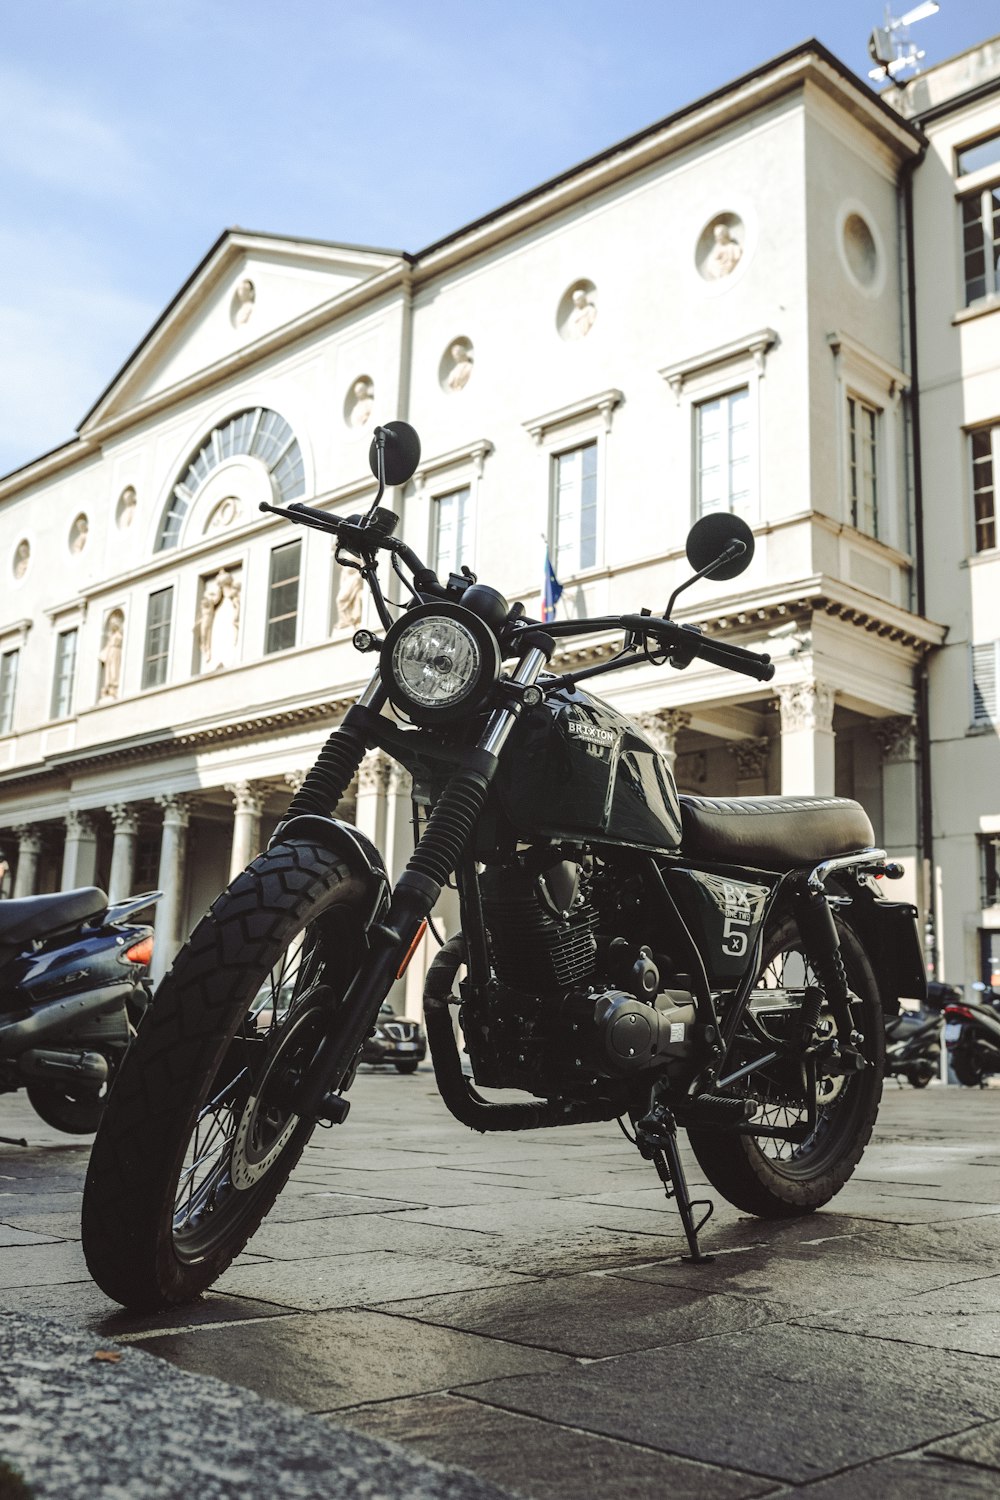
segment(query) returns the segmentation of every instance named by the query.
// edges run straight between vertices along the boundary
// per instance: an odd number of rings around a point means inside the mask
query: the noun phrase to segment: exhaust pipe
[[[66,1081],[100,1087],[107,1081],[109,1070],[107,1059],[98,1052],[84,1052],[74,1053],[51,1050],[31,1049],[20,1055],[17,1061],[18,1070],[23,1076],[48,1081]]]
[[[14,1058],[27,1048],[45,1040],[60,1032],[71,1030],[73,1025],[124,1003],[132,993],[134,986],[131,980],[123,980],[93,992],[43,1003],[24,1019],[0,1025],[0,1057]]]

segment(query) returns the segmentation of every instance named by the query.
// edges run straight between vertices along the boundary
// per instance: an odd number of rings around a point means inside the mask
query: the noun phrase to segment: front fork
[[[403,971],[447,880],[457,867],[484,806],[503,749],[523,710],[522,690],[533,686],[546,664],[547,653],[533,644],[521,658],[510,682],[515,688],[491,714],[467,765],[454,774],[435,803],[425,829],[395,887],[385,918],[368,929],[369,949],[335,1014],[335,1023],[323,1037],[295,1097],[294,1108],[301,1117],[339,1121],[347,1115],[347,1104],[337,1092],[349,1075],[356,1056],[375,1021],[380,1006]],[[317,790],[327,799],[325,811],[342,796],[364,753],[365,741],[347,713],[343,746],[328,743],[328,765],[336,759],[341,776],[347,767],[347,737],[358,756],[339,792],[331,781]],[[377,713],[386,699],[377,673],[358,706]],[[310,793],[310,772],[288,813],[320,810],[306,803]]]

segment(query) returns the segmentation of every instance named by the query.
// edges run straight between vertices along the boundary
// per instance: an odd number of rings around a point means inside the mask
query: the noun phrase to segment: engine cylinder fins
[[[494,965],[499,978],[512,987],[529,993],[568,989],[593,975],[597,954],[596,928],[598,915],[587,905],[578,905],[567,921],[558,921],[540,901],[533,877],[514,871],[514,880],[498,888],[484,877],[483,890],[484,919],[492,941]]]

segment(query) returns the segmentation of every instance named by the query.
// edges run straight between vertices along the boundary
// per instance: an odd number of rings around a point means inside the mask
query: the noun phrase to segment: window
[[[271,550],[271,556],[265,648],[266,655],[292,647],[296,644],[297,619],[300,573],[301,542],[297,540]]]
[[[974,430],[970,433],[974,516],[975,548],[976,553],[996,548],[997,543],[996,518],[996,488],[997,458],[1000,453],[1000,423]]]
[[[258,459],[268,471],[278,504],[286,504],[304,492],[304,468],[300,447],[289,424],[274,411],[258,407],[244,411],[210,432],[190,458],[174,486],[163,515],[156,544],[157,552],[178,545],[185,517],[202,486],[215,469],[233,457],[247,455]]]
[[[998,684],[1000,673],[1000,641],[971,646],[973,711],[972,720],[973,725],[989,725],[997,722],[1000,703]]]
[[[54,719],[66,717],[71,711],[73,684],[76,660],[78,631],[74,628],[59,633],[56,645],[56,655],[50,716]]]
[[[168,588],[151,593],[148,602],[143,667],[141,685],[143,689],[161,685],[166,681],[167,674],[172,608],[173,588]]]
[[[445,581],[449,572],[459,573],[462,564],[471,563],[472,547],[470,488],[466,487],[435,497],[435,535],[434,556],[435,568],[440,578]]]
[[[555,469],[555,553],[554,568],[558,579],[564,579],[596,564],[597,556],[597,441],[590,441],[584,445],[556,455],[554,459]]]
[[[982,907],[1000,906],[1000,834],[979,835],[980,879],[980,903]]]
[[[1000,270],[997,265],[1000,252],[1000,184],[995,181],[982,184],[961,198],[962,230],[962,248],[966,305],[1000,292]],[[957,152],[957,174],[961,176],[975,173],[1000,178],[1000,133]]]
[[[5,735],[11,732],[13,725],[13,716],[19,660],[19,648],[4,652],[0,658],[0,734]]]
[[[749,388],[745,386],[726,394],[697,404],[695,408],[697,464],[697,510],[699,516],[715,511],[730,511],[750,520],[753,504],[750,457],[750,411]]]
[[[878,482],[878,410],[854,397],[848,396],[848,480],[851,524],[857,529],[875,538],[879,537]]]
[[[980,944],[981,962],[980,975],[982,982],[1000,991],[1000,931],[993,929],[980,929]]]

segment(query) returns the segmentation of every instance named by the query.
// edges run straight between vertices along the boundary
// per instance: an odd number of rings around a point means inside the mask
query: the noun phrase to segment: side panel
[[[679,849],[681,832],[679,799],[670,769],[654,747],[629,720],[605,704],[582,693],[565,692],[554,695],[524,718],[500,763],[495,788],[502,810],[517,832],[524,836],[591,841],[667,852]]]

